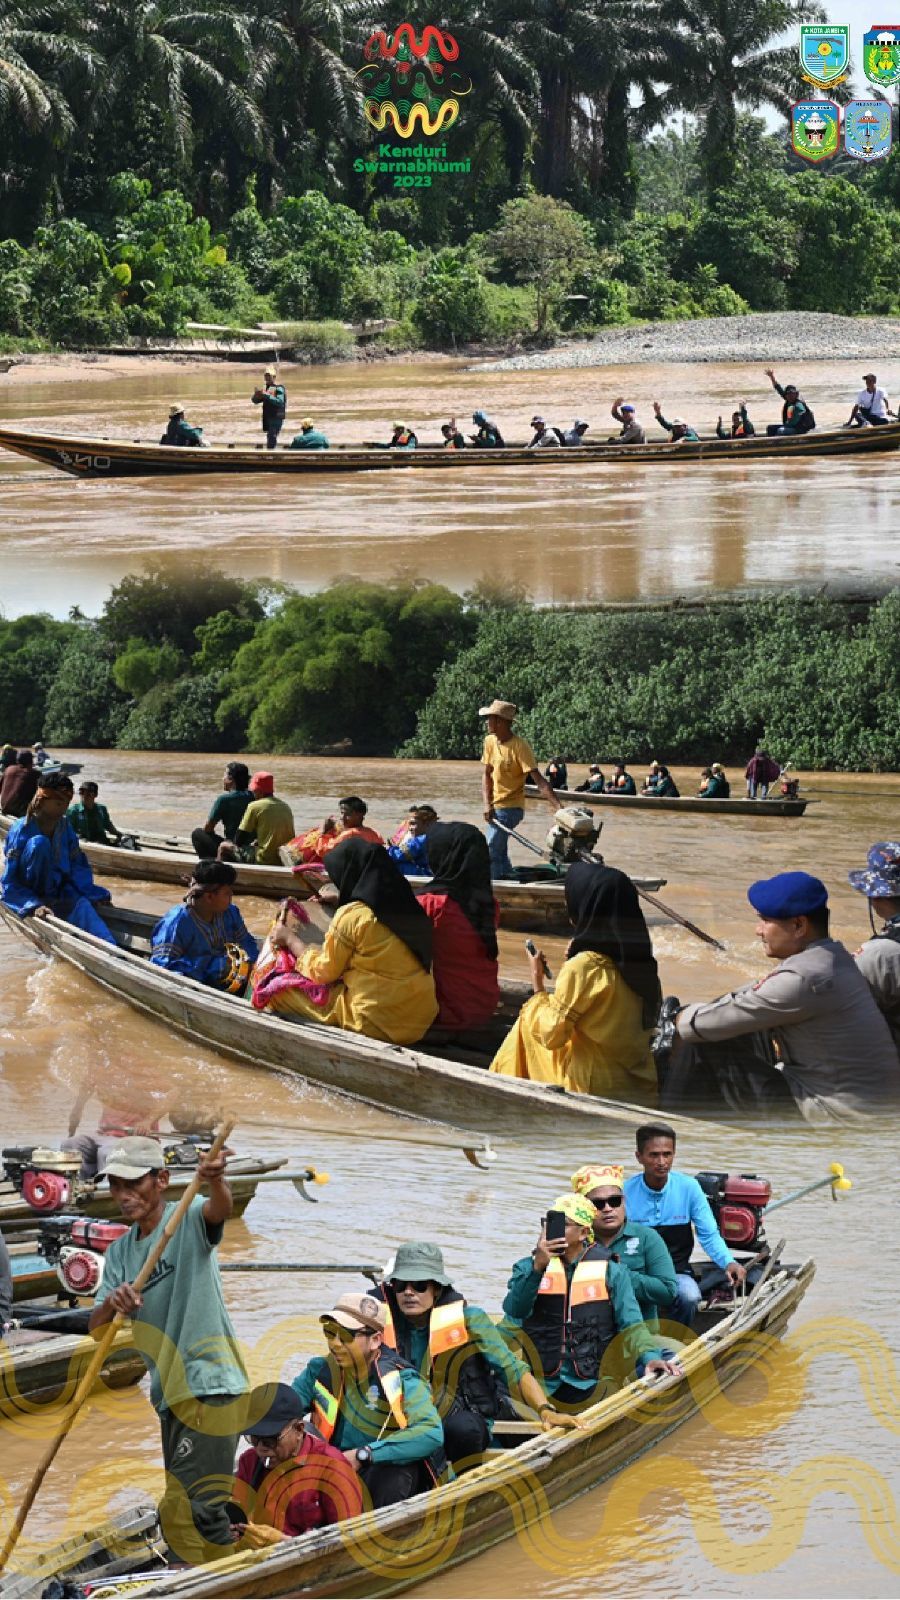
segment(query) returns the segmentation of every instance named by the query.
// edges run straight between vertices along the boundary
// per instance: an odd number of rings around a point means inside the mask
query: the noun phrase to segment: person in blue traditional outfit
[[[258,953],[257,942],[244,924],[241,914],[233,903],[233,888],[237,875],[235,868],[220,860],[204,860],[195,866],[184,904],[172,908],[154,927],[151,937],[151,962],[168,970],[180,973],[202,984],[236,994],[243,994]]]
[[[12,824],[5,845],[5,865],[0,893],[3,903],[22,917],[51,913],[114,945],[115,939],[93,906],[111,899],[109,891],[94,883],[92,871],[75,832],[65,814],[75,792],[71,780],[59,771],[43,776],[25,815]]]
[[[408,819],[402,823],[393,836],[388,847],[388,855],[405,875],[430,875],[427,851],[427,834],[438,819],[436,810],[428,803],[415,803],[410,807]]]

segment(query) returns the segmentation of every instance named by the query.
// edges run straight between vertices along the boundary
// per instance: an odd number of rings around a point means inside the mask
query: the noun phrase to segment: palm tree
[[[342,147],[362,126],[353,81],[356,67],[346,61],[345,26],[349,6],[342,0],[258,0],[251,28],[254,52],[248,85],[270,126],[274,175],[296,187],[315,181],[323,171],[333,178]]]
[[[803,22],[824,21],[824,13],[814,0],[659,0],[651,26],[655,64],[653,76],[660,88],[648,88],[638,122],[646,130],[680,110],[698,115],[701,126],[701,158],[707,190],[725,186],[734,174],[740,156],[739,105],[754,109],[770,105],[787,116],[791,103],[804,95],[797,45],[775,46],[772,41]]]
[[[73,136],[76,123],[69,99],[97,79],[101,60],[86,39],[75,8],[64,3],[54,7],[31,1],[0,0],[0,148],[4,153],[0,184],[5,196],[6,228],[27,228],[38,217],[58,176],[64,149]]]

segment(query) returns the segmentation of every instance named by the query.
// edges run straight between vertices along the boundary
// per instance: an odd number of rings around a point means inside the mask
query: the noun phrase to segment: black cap
[[[351,795],[340,799],[339,804],[340,806],[348,809],[358,811],[363,814],[367,813],[368,807],[365,801],[357,795]]]
[[[291,1423],[302,1419],[305,1408],[297,1392],[290,1385],[280,1382],[256,1386],[247,1397],[247,1425],[243,1431],[247,1435],[251,1434],[264,1438],[275,1438]]]

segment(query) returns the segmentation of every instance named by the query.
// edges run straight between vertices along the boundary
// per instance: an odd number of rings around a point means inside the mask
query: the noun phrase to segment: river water
[[[897,1595],[900,1576],[896,1510],[898,1407],[896,1127],[867,1130],[717,1131],[679,1144],[680,1166],[762,1172],[781,1196],[842,1161],[858,1188],[835,1205],[821,1193],[772,1218],[771,1237],[788,1237],[788,1260],[815,1256],[818,1275],[767,1378],[748,1376],[728,1393],[732,1406],[707,1411],[618,1478],[552,1518],[538,1544],[513,1541],[461,1569],[437,1574],[415,1591],[424,1596],[551,1597],[666,1593],[731,1596]],[[223,1260],[379,1263],[405,1238],[432,1238],[442,1243],[451,1275],[471,1300],[497,1311],[512,1262],[532,1247],[540,1214],[587,1157],[631,1159],[628,1140],[596,1150],[547,1124],[541,1139],[501,1140],[492,1170],[475,1172],[456,1151],[422,1146],[408,1121],[315,1092],[299,1081],[253,1070],[186,1043],[3,931],[0,1003],[4,1142],[60,1138],[83,1073],[233,1110],[239,1148],[312,1164],[332,1175],[313,1210],[289,1186],[262,1187],[243,1220],[227,1228]],[[604,821],[602,849],[613,863],[669,879],[661,897],[726,942],[726,953],[715,953],[669,922],[651,922],[665,988],[686,998],[707,998],[765,969],[745,895],[749,881],[791,866],[820,872],[832,891],[836,934],[853,949],[867,934],[864,902],[845,885],[872,840],[896,833],[900,779],[812,776],[803,785],[819,801],[802,821],[624,814]],[[159,1485],[158,1431],[141,1388],[95,1402],[65,1444],[28,1524],[30,1540],[56,1539]],[[349,787],[370,798],[374,826],[392,828],[412,798],[430,798],[445,817],[479,818],[478,765],[265,757],[300,826],[317,821]],[[226,1297],[255,1377],[292,1376],[320,1346],[315,1317],[358,1279],[327,1271],[318,1276],[226,1275]],[[185,831],[203,817],[222,765],[213,756],[65,752],[85,763],[119,827]],[[20,1496],[47,1425],[3,1424],[0,1499]],[[118,903],[161,911],[177,897],[163,886],[111,884]],[[502,936],[505,972],[523,977],[522,935]],[[272,906],[245,900],[245,916],[257,932],[266,930]],[[524,828],[539,842],[548,822],[542,806],[530,805]],[[547,940],[551,966],[562,958],[562,940]],[[692,774],[675,773],[685,793]]]
[[[493,473],[406,472],[336,477],[325,484],[234,478],[83,483],[0,453],[0,518],[5,529],[1,601],[7,615],[40,608],[64,616],[73,603],[95,615],[112,585],[144,558],[205,556],[237,575],[282,579],[309,591],[346,574],[427,576],[462,591],[483,580],[518,582],[539,602],[616,601],[805,584],[871,589],[873,581],[896,580],[897,475],[892,458],[670,467],[607,466],[503,468],[497,489]],[[423,440],[438,439],[438,424],[454,412],[463,421],[480,405],[495,415],[507,438],[525,440],[535,410],[562,425],[581,415],[601,440],[615,429],[608,410],[616,395],[632,397],[652,434],[651,400],[659,397],[665,414],[687,416],[704,432],[745,397],[759,428],[778,418],[779,402],[758,366],[720,363],[480,375],[477,366],[438,360],[283,370],[289,390],[288,437],[307,411],[337,444],[388,438],[395,416],[415,426]],[[18,367],[0,381],[1,416],[10,426],[158,440],[173,398],[183,403],[211,442],[259,441],[259,414],[248,401],[258,374],[245,364],[130,363],[103,357],[77,368]],[[798,363],[791,371],[824,426],[845,421],[860,381],[857,362]]]

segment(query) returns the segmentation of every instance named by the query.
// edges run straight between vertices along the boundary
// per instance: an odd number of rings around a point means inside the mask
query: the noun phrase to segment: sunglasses
[[[370,1330],[364,1327],[354,1330],[347,1329],[335,1323],[323,1323],[322,1327],[326,1339],[345,1344],[350,1344],[361,1334],[369,1334]]]
[[[590,1202],[598,1209],[615,1209],[622,1205],[624,1197],[622,1193],[594,1199]]]
[[[280,1433],[274,1436],[264,1436],[252,1433],[249,1433],[245,1435],[252,1447],[262,1447],[273,1451],[277,1446],[281,1437]]]
[[[390,1286],[395,1293],[398,1293],[408,1289],[418,1294],[424,1293],[428,1288],[431,1280],[403,1281],[394,1279]]]

